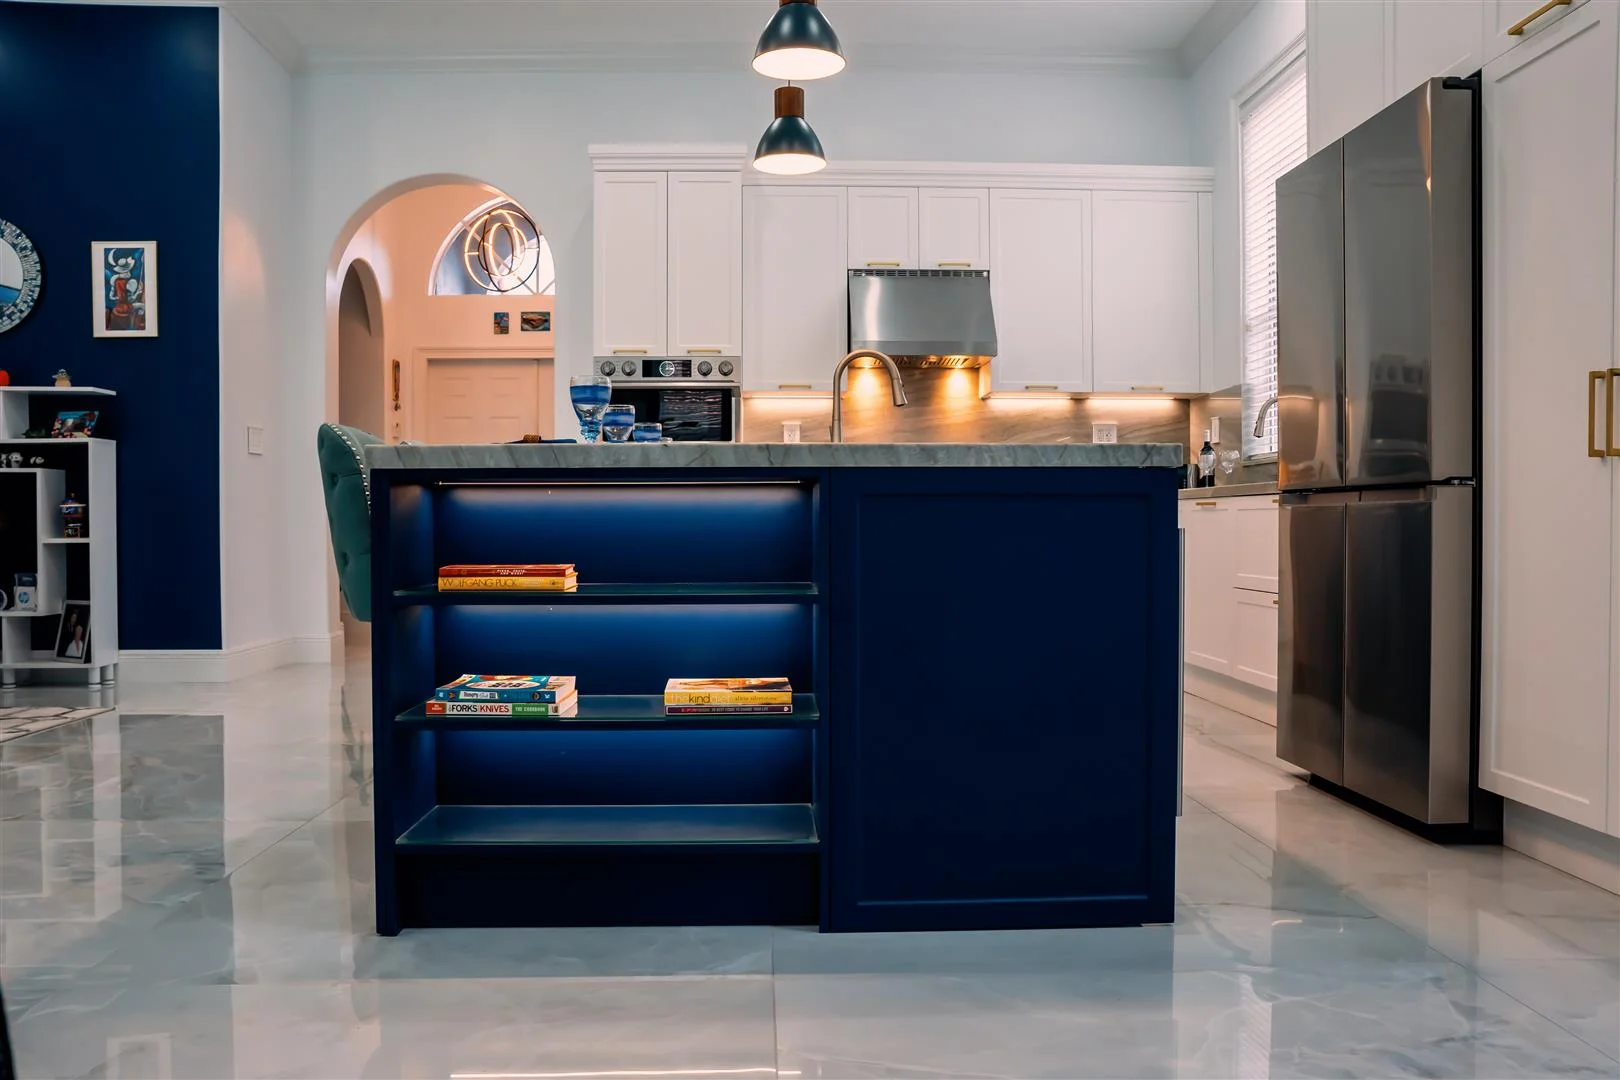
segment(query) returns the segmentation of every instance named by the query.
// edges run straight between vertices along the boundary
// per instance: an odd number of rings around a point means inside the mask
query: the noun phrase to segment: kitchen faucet
[[[1278,406],[1279,399],[1277,395],[1271,395],[1260,407],[1252,433],[1254,438],[1260,438],[1264,436],[1264,427],[1268,414]]]
[[[877,359],[886,367],[891,381],[893,404],[897,407],[905,406],[907,402],[900,371],[891,357],[880,351],[868,349],[860,349],[849,352],[835,368],[833,383],[833,406],[830,433],[831,443],[842,443],[842,385],[845,373],[854,361],[861,359]]]

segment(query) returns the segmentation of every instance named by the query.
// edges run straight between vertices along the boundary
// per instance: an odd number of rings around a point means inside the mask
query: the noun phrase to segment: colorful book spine
[[[433,700],[426,703],[426,714],[430,716],[508,716],[522,718],[560,718],[577,714],[578,704],[576,697],[560,703],[518,702],[507,703],[442,701]]]
[[[488,702],[497,703],[542,703],[553,704],[577,694],[574,676],[517,675],[511,676],[487,675],[464,675],[434,691],[434,699],[438,701]]]
[[[750,705],[666,705],[664,713],[668,716],[733,715],[738,714],[791,714],[794,707],[790,704],[752,704]]]
[[[452,564],[440,568],[438,577],[557,577],[576,574],[576,564]]]
[[[793,696],[791,692],[769,691],[666,691],[664,697],[666,706],[743,706],[792,705]]]
[[[577,576],[571,575],[566,577],[540,576],[508,577],[442,576],[438,578],[438,590],[445,592],[472,591],[574,591],[578,585]]]

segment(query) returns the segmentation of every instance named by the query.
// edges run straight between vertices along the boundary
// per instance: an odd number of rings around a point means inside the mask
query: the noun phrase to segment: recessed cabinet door
[[[1169,192],[1098,192],[1092,194],[1092,346],[1093,388],[1098,392],[1196,392],[1200,389],[1201,327],[1200,222],[1197,194]]]
[[[667,173],[652,173],[604,173],[595,176],[594,356],[667,354],[668,255]]]
[[[676,173],[669,178],[669,352],[676,356],[740,356],[742,346],[742,215],[740,174]]]
[[[1279,498],[1271,496],[1230,499],[1236,550],[1235,572],[1232,585],[1239,590],[1256,590],[1274,595],[1278,592],[1279,520]]]
[[[914,188],[856,188],[848,191],[849,242],[848,265],[851,269],[879,268],[916,269],[918,264],[918,190]]]
[[[1234,629],[1231,674],[1239,680],[1273,692],[1277,690],[1278,634],[1278,597],[1271,593],[1242,589],[1233,589],[1234,609]]]
[[[831,390],[831,374],[848,348],[846,188],[752,186],[744,189],[744,299],[746,312],[742,371],[745,390]]]
[[[987,269],[990,265],[989,215],[990,193],[986,189],[921,189],[919,193],[919,235],[918,262],[921,269]]]
[[[1466,74],[1480,67],[1483,30],[1479,0],[1393,0],[1392,15],[1393,98],[1398,98],[1433,76]]]
[[[1307,11],[1308,149],[1313,155],[1380,110],[1390,99],[1386,82],[1386,47],[1385,4],[1374,0],[1307,0]]]
[[[1479,6],[1484,12],[1483,34],[1487,61],[1495,59],[1522,42],[1533,40],[1536,35],[1550,29],[1587,0],[1573,0],[1571,4],[1554,6],[1523,26],[1519,35],[1509,34],[1510,30],[1544,7],[1547,0],[1482,0]]]
[[[1235,614],[1231,586],[1235,556],[1232,514],[1222,508],[1220,499],[1194,500],[1185,521],[1186,564],[1184,628],[1186,662],[1224,674],[1232,674],[1234,619]]]
[[[1091,389],[1088,314],[1089,297],[1086,257],[1089,193],[1076,191],[999,190],[992,193],[993,249],[996,269],[991,273],[992,302],[996,322],[998,353],[990,365],[993,391],[1041,391],[1083,392]]]
[[[1595,829],[1608,825],[1611,672],[1616,648],[1610,610],[1615,562],[1613,459],[1589,456],[1588,425],[1603,396],[1600,383],[1594,403],[1589,371],[1614,366],[1617,43],[1620,11],[1614,4],[1592,2],[1508,52],[1483,70],[1484,475],[1490,480],[1483,506],[1484,607],[1480,784],[1489,790]]]

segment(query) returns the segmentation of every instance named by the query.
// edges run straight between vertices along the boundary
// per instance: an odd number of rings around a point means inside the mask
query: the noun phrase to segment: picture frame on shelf
[[[92,242],[93,312],[93,336],[100,338],[145,338],[158,336],[157,241]]]
[[[53,424],[51,431],[51,438],[91,438],[99,419],[99,412],[95,410],[68,410],[59,412]]]
[[[65,602],[59,623],[54,657],[61,662],[80,664],[88,664],[91,656],[90,625],[91,604],[87,601],[70,600]]]

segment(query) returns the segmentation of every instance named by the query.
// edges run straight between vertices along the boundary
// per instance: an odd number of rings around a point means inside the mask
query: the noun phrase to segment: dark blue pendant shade
[[[781,0],[781,4],[759,39],[752,67],[759,73],[782,81],[809,81],[838,73],[846,66],[838,37],[813,0]]]
[[[776,115],[759,142],[754,160],[754,167],[763,172],[785,175],[803,175],[826,167],[825,155],[818,137],[803,116],[803,90],[796,87],[779,87],[776,92]]]

